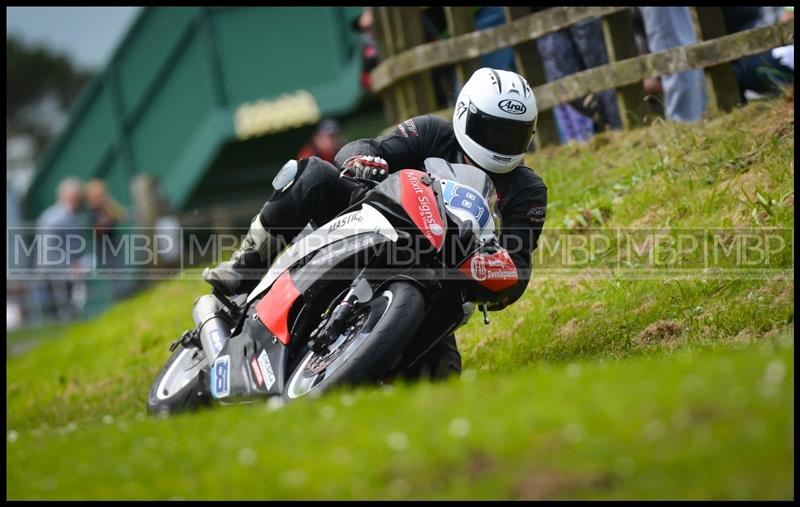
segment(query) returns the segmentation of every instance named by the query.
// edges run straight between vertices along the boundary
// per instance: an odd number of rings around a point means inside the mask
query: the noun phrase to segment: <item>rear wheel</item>
[[[415,334],[424,314],[425,301],[420,289],[410,282],[394,282],[351,316],[344,331],[330,346],[327,354],[320,356],[309,350],[289,377],[283,396],[285,401],[313,393],[319,393],[334,385],[367,383],[381,379],[408,344]]]
[[[186,348],[180,347],[175,351],[156,377],[148,396],[147,403],[148,413],[172,413],[190,410],[209,403],[211,398],[205,387],[203,373],[208,365],[205,354],[202,350],[195,347]]]

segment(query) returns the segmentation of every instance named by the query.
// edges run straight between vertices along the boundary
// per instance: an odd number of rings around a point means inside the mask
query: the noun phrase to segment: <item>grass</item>
[[[548,272],[550,258],[535,263],[533,280],[521,300],[494,315],[488,328],[476,317],[457,335],[466,373],[461,379],[336,393],[317,399],[301,400],[275,411],[260,404],[219,408],[164,420],[144,416],[144,399],[155,375],[167,357],[167,344],[191,324],[190,303],[207,288],[198,280],[174,280],[158,285],[90,321],[65,328],[62,335],[7,361],[8,499],[232,498],[570,498],[793,499],[793,251],[787,248],[771,258],[769,276],[692,277],[607,275],[625,244],[615,242],[584,266],[604,271],[606,276],[592,276],[589,270],[574,270],[567,275]],[[784,228],[793,246],[793,96],[750,105],[693,126],[664,123],[633,131],[605,133],[586,144],[547,149],[527,160],[547,182],[550,202],[545,234],[562,228],[587,237],[595,229],[646,227],[677,231],[687,228]],[[687,266],[698,260],[686,254]]]

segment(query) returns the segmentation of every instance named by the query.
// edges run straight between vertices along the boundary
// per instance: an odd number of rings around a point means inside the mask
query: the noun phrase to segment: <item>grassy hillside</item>
[[[144,416],[144,398],[173,338],[191,324],[191,301],[207,288],[197,280],[170,280],[112,309],[96,319],[60,330],[61,335],[7,361],[7,481],[10,498],[793,498],[793,250],[787,247],[773,255],[767,268],[674,276],[661,272],[638,278],[639,260],[626,259],[627,275],[612,272],[625,245],[614,241],[581,269],[558,273],[543,257],[522,300],[493,316],[490,327],[476,317],[458,336],[466,374],[440,385],[424,383],[337,393],[276,408],[259,404],[216,409],[163,420]],[[587,237],[593,231],[652,227],[673,231],[702,228],[784,228],[793,247],[794,103],[791,97],[751,105],[694,126],[661,124],[631,132],[614,132],[595,137],[588,145],[549,149],[527,160],[548,183],[550,203],[545,234],[564,229]],[[688,252],[681,266],[697,267],[696,253]]]

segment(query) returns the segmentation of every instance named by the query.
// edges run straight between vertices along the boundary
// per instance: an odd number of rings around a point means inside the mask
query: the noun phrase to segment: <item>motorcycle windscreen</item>
[[[502,221],[497,206],[497,194],[493,183],[487,173],[473,166],[465,164],[452,164],[442,159],[436,158],[429,158],[424,161],[426,169],[431,176],[437,179],[444,203],[447,212],[455,216],[461,221],[470,223],[476,235],[482,239],[488,239],[501,233]]]

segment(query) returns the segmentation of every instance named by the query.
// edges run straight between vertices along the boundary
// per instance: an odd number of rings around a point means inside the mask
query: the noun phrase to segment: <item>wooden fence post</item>
[[[389,7],[374,7],[374,14],[375,32],[379,48],[381,60],[384,60],[396,54],[389,18]],[[387,124],[391,125],[397,122],[400,117],[398,99],[399,89],[395,84],[380,93],[385,119]]]
[[[399,121],[416,115],[430,112],[435,109],[435,98],[430,70],[423,72],[400,81],[401,97],[400,116]],[[393,7],[389,12],[393,22],[395,41],[395,49],[398,53],[426,43],[422,19],[422,11],[417,7]]]
[[[633,29],[633,21],[631,11],[627,9],[602,17],[602,23],[605,42],[610,63],[638,56]],[[624,128],[629,129],[647,123],[649,117],[653,115],[648,113],[644,95],[644,90],[641,82],[636,82],[629,85],[618,87],[616,91],[617,101],[620,117]]]
[[[447,26],[450,37],[454,37],[475,31],[474,20],[474,16],[471,7],[444,7]],[[480,66],[480,62],[479,58],[474,58],[455,64],[456,72],[457,86],[459,90],[466,82],[469,78]]]
[[[532,88],[546,83],[547,80],[535,40],[520,43],[514,47],[515,64],[520,74],[524,76]],[[558,145],[560,141],[553,108],[539,112],[537,123],[537,129],[534,139],[538,149],[550,145]],[[507,23],[533,13],[530,7],[513,6],[515,7],[504,7]]]
[[[710,104],[715,105],[718,111],[729,111],[740,103],[740,92],[735,73],[730,62],[726,62],[721,64],[705,68],[704,72],[710,83],[711,93]],[[712,39],[726,35],[724,20],[721,8],[717,6],[705,6],[703,7],[693,7],[696,13],[700,31],[697,35],[698,42]]]
[[[406,39],[400,13],[400,7],[387,7],[388,20],[393,38],[395,53],[400,53],[407,49]],[[409,78],[396,81],[395,88],[395,94],[397,106],[398,121],[408,117],[411,109],[411,95],[413,92]]]

